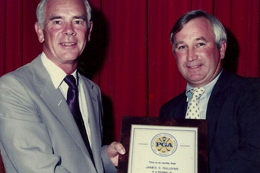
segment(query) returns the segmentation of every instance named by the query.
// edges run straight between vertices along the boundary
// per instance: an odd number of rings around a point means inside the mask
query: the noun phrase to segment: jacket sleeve
[[[244,91],[241,96],[237,101],[236,110],[234,113],[234,119],[238,120],[233,122],[237,124],[238,129],[237,130],[239,138],[238,144],[234,143],[234,145],[237,145],[236,148],[227,160],[223,161],[223,164],[216,166],[215,173],[243,173],[247,172],[254,173],[258,173],[260,170],[260,87],[259,83],[256,83],[246,89],[250,88],[249,92]]]
[[[70,172],[65,168],[61,166],[60,167],[61,159],[58,155],[53,154],[51,141],[46,126],[42,121],[37,111],[37,107],[29,95],[26,87],[14,77],[11,75],[7,75],[0,78],[0,143],[3,161],[5,166],[6,172],[46,172],[50,173],[53,172],[60,173],[58,172],[66,173]]]

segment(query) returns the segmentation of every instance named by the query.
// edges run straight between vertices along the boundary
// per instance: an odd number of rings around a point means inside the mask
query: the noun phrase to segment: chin
[[[67,55],[64,55],[61,57],[65,60],[76,60],[79,56],[79,54],[65,54]]]

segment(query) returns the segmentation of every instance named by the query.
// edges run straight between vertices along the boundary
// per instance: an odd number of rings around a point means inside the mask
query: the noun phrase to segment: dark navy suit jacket
[[[208,103],[206,118],[208,122],[209,144],[209,173],[260,173],[260,86],[259,79],[239,77],[240,76],[223,71],[216,84],[214,87]],[[185,91],[162,106],[160,112],[160,117],[169,118],[185,118],[187,105]]]

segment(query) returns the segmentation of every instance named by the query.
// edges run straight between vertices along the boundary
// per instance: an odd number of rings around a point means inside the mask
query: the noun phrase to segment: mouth
[[[72,46],[76,45],[76,43],[59,43],[63,46]]]
[[[188,66],[189,69],[196,69],[202,66],[203,65],[197,65],[193,66]]]
[[[188,68],[193,69],[195,69],[201,67],[201,65],[196,65],[194,66],[188,66]]]

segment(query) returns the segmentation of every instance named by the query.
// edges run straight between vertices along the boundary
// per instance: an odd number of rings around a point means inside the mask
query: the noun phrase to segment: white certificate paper
[[[128,169],[128,173],[198,173],[198,127],[189,127],[167,126],[145,125],[138,125],[132,124],[131,127],[130,145],[129,152]]]

